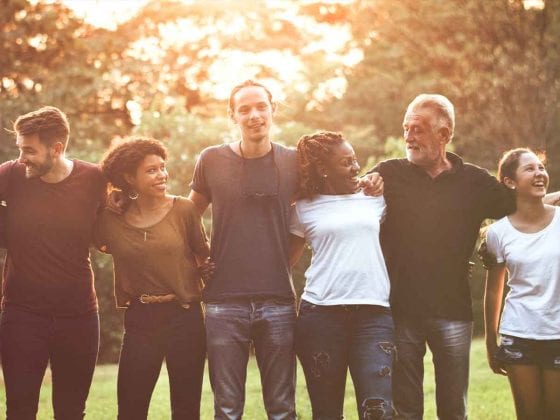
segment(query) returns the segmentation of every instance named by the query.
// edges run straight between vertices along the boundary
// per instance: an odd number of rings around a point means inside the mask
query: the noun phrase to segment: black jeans
[[[135,301],[125,312],[125,331],[119,364],[118,381],[118,418],[122,420],[138,420],[147,418],[151,396],[160,373],[163,360],[165,359],[169,378],[172,415],[172,419],[198,419],[200,415],[200,404],[206,349],[203,317],[200,304],[192,304],[188,309],[184,308],[176,301],[165,303],[143,304]]]
[[[0,324],[1,357],[6,391],[7,408],[6,419],[28,420],[36,418],[41,384],[49,361],[52,373],[52,398],[54,415],[57,420],[83,419],[86,401],[91,383],[99,346],[99,319],[97,313],[71,318],[60,318],[33,313],[17,307],[7,307],[2,313]]]

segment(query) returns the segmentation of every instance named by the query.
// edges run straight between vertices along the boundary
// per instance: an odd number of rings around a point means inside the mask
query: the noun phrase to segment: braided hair
[[[323,131],[309,135],[305,135],[300,138],[297,145],[297,154],[298,172],[300,181],[299,192],[298,194],[299,198],[305,198],[309,199],[320,192],[325,180],[322,173],[319,172],[319,167],[325,165],[331,151],[331,147],[341,144],[345,141],[342,134],[328,131]]]

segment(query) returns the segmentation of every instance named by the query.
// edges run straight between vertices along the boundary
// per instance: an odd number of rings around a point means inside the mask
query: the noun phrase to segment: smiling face
[[[239,125],[243,140],[255,143],[268,140],[272,123],[272,118],[275,108],[274,104],[270,102],[267,92],[263,87],[257,86],[246,86],[237,91],[233,98],[230,116],[235,123]]]
[[[41,177],[47,174],[53,169],[56,155],[56,151],[54,147],[50,147],[41,142],[38,134],[22,135],[21,134],[17,136],[16,144],[19,150],[19,162],[25,165],[25,174],[26,178],[34,178]]]
[[[145,157],[138,166],[134,175],[125,175],[126,181],[131,185],[132,189],[140,195],[156,197],[165,196],[168,176],[165,160],[160,155],[150,154]]]
[[[356,156],[352,147],[347,141],[341,143],[333,146],[332,145],[328,159],[324,163],[323,173],[326,175],[324,189],[324,193],[338,195],[355,193],[359,189],[358,176],[360,169]]]
[[[426,169],[429,169],[437,165],[445,154],[445,146],[448,140],[443,132],[436,127],[437,116],[435,111],[426,107],[410,109],[405,115],[403,123],[403,135],[406,142],[406,151],[407,159],[412,163]]]
[[[515,189],[518,197],[537,198],[541,198],[545,196],[549,182],[549,177],[544,165],[537,155],[531,152],[526,152],[519,156],[518,166],[516,170],[514,179],[506,177],[504,180],[505,185],[510,188]]]

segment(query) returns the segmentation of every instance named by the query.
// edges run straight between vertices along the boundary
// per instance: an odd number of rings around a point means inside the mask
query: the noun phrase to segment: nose
[[[18,161],[20,164],[24,164],[27,163],[27,160],[24,155],[21,151],[18,157]]]
[[[257,109],[255,108],[251,108],[249,112],[249,119],[255,119],[259,117],[259,113]]]
[[[405,129],[403,135],[405,142],[409,143],[408,142],[412,141],[412,136],[413,138],[411,131]]]

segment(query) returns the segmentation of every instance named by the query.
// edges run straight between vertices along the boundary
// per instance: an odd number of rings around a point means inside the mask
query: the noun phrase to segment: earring
[[[327,174],[323,174],[322,176],[323,178],[327,178]]]
[[[511,186],[511,189],[514,190],[517,188],[515,186]]]
[[[134,191],[130,191],[128,194],[128,198],[132,200],[136,200],[139,196],[139,194],[138,193]]]

